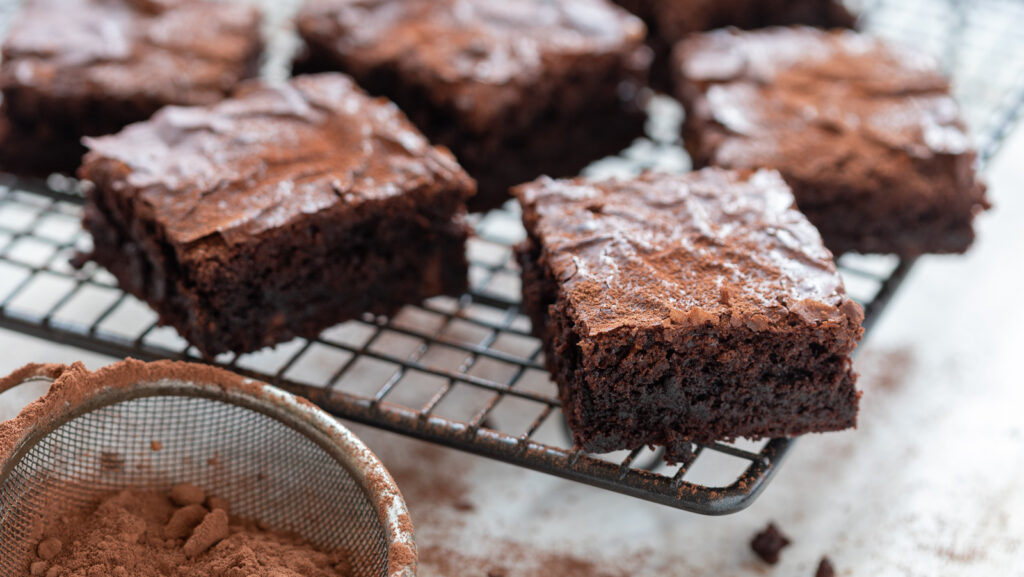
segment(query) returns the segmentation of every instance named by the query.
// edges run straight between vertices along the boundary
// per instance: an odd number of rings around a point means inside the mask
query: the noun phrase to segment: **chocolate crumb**
[[[695,453],[693,449],[693,444],[680,440],[671,443],[665,447],[664,458],[667,464],[672,465],[692,462],[695,458]]]
[[[755,536],[751,542],[751,547],[756,554],[763,560],[768,563],[774,565],[779,561],[779,554],[781,550],[790,544],[790,540],[778,529],[774,523],[769,523],[767,527]]]
[[[828,557],[823,557],[820,561],[815,574],[815,577],[835,577],[835,570]]]
[[[475,511],[475,505],[470,501],[464,498],[459,498],[453,502],[452,506],[456,511],[465,512]]]
[[[30,575],[34,577],[42,576],[48,571],[49,565],[47,561],[35,561],[30,566]]]
[[[507,577],[507,573],[502,569],[494,569],[496,570],[491,570],[487,572],[487,577]]]
[[[68,260],[68,264],[75,270],[81,270],[86,264],[92,260],[92,254],[90,253],[80,251],[76,251]]]
[[[153,440],[150,445],[152,451],[157,452],[161,451],[163,447],[163,443],[158,440]]]

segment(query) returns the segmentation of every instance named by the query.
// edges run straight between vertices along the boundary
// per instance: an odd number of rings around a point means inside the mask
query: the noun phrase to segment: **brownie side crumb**
[[[769,523],[767,527],[755,536],[751,542],[751,548],[761,559],[770,564],[775,565],[779,560],[780,551],[791,543],[791,542],[777,527],[774,523]]]
[[[835,570],[831,562],[828,557],[822,557],[816,570],[815,577],[835,577]]]

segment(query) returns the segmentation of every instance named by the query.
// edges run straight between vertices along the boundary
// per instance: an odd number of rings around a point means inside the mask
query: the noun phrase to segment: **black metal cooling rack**
[[[597,456],[574,451],[566,434],[554,386],[543,369],[539,342],[529,334],[529,323],[520,310],[519,273],[509,248],[524,235],[514,205],[475,218],[478,236],[469,243],[472,290],[458,298],[439,297],[403,310],[392,318],[367,317],[331,328],[314,341],[298,339],[272,349],[242,356],[222,355],[216,363],[306,396],[335,415],[429,441],[705,515],[730,513],[748,506],[769,481],[793,441],[786,439],[696,446],[692,459],[671,467],[652,448]],[[74,181],[54,177],[48,181],[0,180],[0,327],[116,357],[198,359],[198,355],[172,329],[156,326],[156,316],[147,306],[119,290],[109,273],[91,264],[77,272],[67,262],[77,251],[89,249],[89,238],[78,226],[82,200]],[[1024,3],[1011,0],[984,0],[973,3],[893,0],[873,3],[866,8],[865,28],[878,34],[914,43],[939,55],[955,79],[965,115],[977,134],[983,161],[993,155],[1024,105],[1024,38],[1013,27],[1024,20]],[[634,172],[644,168],[686,169],[687,162],[677,142],[679,109],[663,98],[653,105],[650,138],[639,142],[620,157],[599,163],[592,172]],[[849,255],[839,261],[850,294],[865,306],[867,327],[872,326],[914,263],[893,258]]]

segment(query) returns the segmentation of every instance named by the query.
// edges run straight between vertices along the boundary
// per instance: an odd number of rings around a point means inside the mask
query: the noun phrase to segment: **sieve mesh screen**
[[[362,484],[302,426],[240,405],[212,398],[162,395],[116,401],[75,416],[35,441],[0,483],[0,576],[25,575],[44,512],[72,511],[96,505],[102,496],[125,489],[165,490],[178,483],[190,482],[231,503],[232,515],[264,522],[274,529],[297,533],[325,551],[348,550],[355,576],[381,576],[387,573],[388,547],[386,530]]]

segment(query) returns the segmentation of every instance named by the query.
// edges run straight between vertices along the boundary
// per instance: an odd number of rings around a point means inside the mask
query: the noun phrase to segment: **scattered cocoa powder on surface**
[[[878,350],[869,348],[858,360],[858,368],[862,374],[861,383],[871,389],[889,391],[897,391],[914,371],[916,362],[912,349],[908,347],[897,347],[897,348]]]
[[[417,553],[408,545],[404,543],[392,543],[389,548],[388,555],[388,560],[389,564],[388,573],[390,575],[395,573],[405,566],[408,566],[417,561]]]
[[[499,555],[475,556],[445,547],[420,547],[420,575],[426,577],[628,577],[634,574],[636,560],[623,559],[621,563],[598,562],[568,554],[547,552],[521,544],[506,542],[501,545]]]
[[[422,442],[415,442],[416,454],[412,455],[383,453],[381,458],[393,477],[415,519],[430,522],[439,521],[439,513],[446,510],[464,513],[474,510],[475,506],[469,498],[470,488],[465,479],[469,463],[465,456],[448,449]],[[422,463],[430,463],[431,467],[425,467]]]
[[[226,507],[209,510],[201,503],[208,501],[204,493],[200,503],[193,503],[202,490],[186,487],[167,492],[126,490],[106,497],[93,509],[72,514],[48,514],[33,556],[25,568],[27,575],[49,577],[157,577],[173,575],[177,577],[348,577],[352,574],[345,553],[326,553],[319,551],[296,535],[264,529],[254,522],[230,517]],[[189,501],[184,507],[176,505],[180,501]]]

